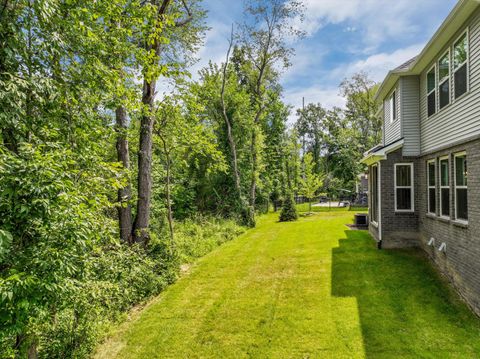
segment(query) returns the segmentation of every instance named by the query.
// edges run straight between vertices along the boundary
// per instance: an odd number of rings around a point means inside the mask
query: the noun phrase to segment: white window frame
[[[450,48],[449,48],[437,59],[437,68],[436,75],[438,84],[437,87],[438,91],[436,95],[437,98],[436,105],[437,112],[442,110],[448,107],[452,102],[452,83],[450,82],[452,77],[452,58]],[[440,102],[441,94],[440,87],[447,81],[449,81],[449,103],[442,108]],[[449,64],[448,71],[448,75],[444,79],[440,79],[440,62],[448,53]]]
[[[455,40],[452,45],[452,59],[451,64],[452,72],[451,77],[452,75],[453,89],[453,102],[458,101],[464,97],[465,95],[469,93],[470,89],[470,48],[469,27],[467,27],[463,33],[459,36]],[[455,74],[465,63],[466,65],[467,83],[467,87],[466,92],[459,97],[455,99],[455,91],[456,87],[455,80]],[[466,36],[467,58],[463,63],[459,64],[455,70],[454,58],[455,52],[455,45],[464,35]]]
[[[411,213],[415,211],[414,194],[414,164],[412,163],[396,163],[394,167],[394,190],[395,212],[400,213]],[[410,189],[411,201],[411,209],[398,209],[397,204],[397,189]],[[411,185],[409,186],[397,186],[397,168],[400,166],[409,166],[411,169],[410,173],[411,177]]]
[[[450,156],[444,156],[439,158],[438,162],[439,184],[439,206],[440,212],[439,210],[440,217],[445,219],[449,219],[451,218],[450,214],[451,214],[450,202],[451,190],[451,178],[450,163],[451,161]],[[449,215],[447,216],[442,213],[443,204],[443,200],[442,189],[449,189],[449,196],[447,200],[448,200],[449,204]],[[448,185],[444,186],[442,184],[442,168],[441,163],[443,160],[447,160],[448,176]]]
[[[426,90],[427,94],[426,99],[427,104],[426,108],[427,112],[427,118],[430,117],[434,116],[437,112],[438,107],[437,90],[437,85],[438,81],[437,74],[437,67],[436,62],[426,73]],[[429,96],[433,93],[435,93],[435,111],[432,115],[428,115],[428,100]],[[434,74],[435,80],[434,88],[429,93],[428,88],[428,74],[432,72],[432,69]]]
[[[396,100],[397,93],[396,88],[391,95],[390,98],[390,123],[393,124],[397,118],[397,110],[398,104]]]
[[[456,161],[457,157],[465,157],[467,156],[466,151],[462,151],[464,152],[455,153],[454,156],[454,189],[455,207],[454,211],[455,215],[455,219],[457,222],[461,222],[467,224],[468,224],[468,220],[462,219],[458,219],[458,215],[457,208],[458,210],[457,199],[457,189],[466,189],[468,194],[468,177],[467,180],[467,185],[465,186],[459,186],[457,185],[456,166]],[[468,163],[467,161],[467,165],[468,167]],[[467,211],[468,213],[468,209],[467,207]]]
[[[427,161],[427,210],[427,214],[434,215],[436,215],[437,211],[437,180],[436,176],[437,170],[437,166],[436,159],[432,159]],[[435,190],[435,205],[436,205],[433,212],[431,211],[430,204],[430,192],[431,188]],[[433,186],[430,185],[430,165],[433,164],[434,166],[435,185]]]

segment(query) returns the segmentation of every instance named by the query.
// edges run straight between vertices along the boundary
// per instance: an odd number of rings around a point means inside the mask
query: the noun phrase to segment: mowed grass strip
[[[319,213],[292,223],[278,223],[275,213],[262,217],[257,228],[224,245],[200,260],[189,273],[169,288],[132,320],[123,324],[118,330],[97,352],[96,358],[480,358],[480,322],[435,272],[423,255],[415,251],[377,251],[369,235],[362,231],[350,231],[344,224],[351,222],[353,213],[345,210]]]

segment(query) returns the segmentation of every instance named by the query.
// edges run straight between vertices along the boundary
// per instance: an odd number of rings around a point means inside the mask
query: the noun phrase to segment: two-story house
[[[419,247],[425,250],[443,273],[476,312],[480,314],[480,0],[460,0],[456,6],[423,50],[418,56],[388,73],[376,96],[381,108],[379,112],[383,118],[383,143],[365,154],[363,162],[369,166],[369,204],[370,232],[381,248]]]

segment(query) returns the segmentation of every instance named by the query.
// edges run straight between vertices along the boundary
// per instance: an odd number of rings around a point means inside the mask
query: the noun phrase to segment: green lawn
[[[480,322],[439,278],[423,256],[413,251],[378,251],[366,232],[348,230],[343,224],[350,222],[354,212],[333,211],[319,213],[292,223],[277,223],[273,214],[262,217],[257,228],[224,245],[202,259],[185,276],[119,329],[97,352],[97,358],[407,358],[480,358]]]

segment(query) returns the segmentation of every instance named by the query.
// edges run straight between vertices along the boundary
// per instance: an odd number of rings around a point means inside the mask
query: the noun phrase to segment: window
[[[442,109],[450,103],[450,52],[448,51],[439,61],[438,69],[439,93],[439,108]]]
[[[428,117],[429,117],[436,113],[436,74],[435,65],[427,74],[427,97]]]
[[[396,91],[394,91],[390,99],[390,123],[392,123],[396,120],[397,116],[397,108],[396,95]]]
[[[435,160],[432,160],[427,163],[427,176],[428,194],[427,192],[428,200],[428,205],[427,212],[431,214],[436,214],[436,164]]]
[[[372,222],[377,223],[378,223],[378,212],[379,208],[378,191],[378,167],[379,166],[375,165],[371,167],[371,212]]]
[[[457,220],[468,221],[468,209],[467,186],[467,162],[465,153],[455,154],[455,215]]]
[[[453,50],[453,67],[454,77],[453,75],[454,83],[454,94],[456,100],[458,98],[467,92],[468,84],[468,74],[468,42],[467,33],[464,33],[460,38],[454,45]]]
[[[450,195],[449,162],[449,157],[445,157],[440,159],[440,163],[439,167],[440,171],[440,210],[441,216],[446,217],[450,217]]]
[[[405,211],[410,212],[414,210],[414,204],[413,181],[413,163],[407,164],[395,164],[395,210],[400,212]]]

